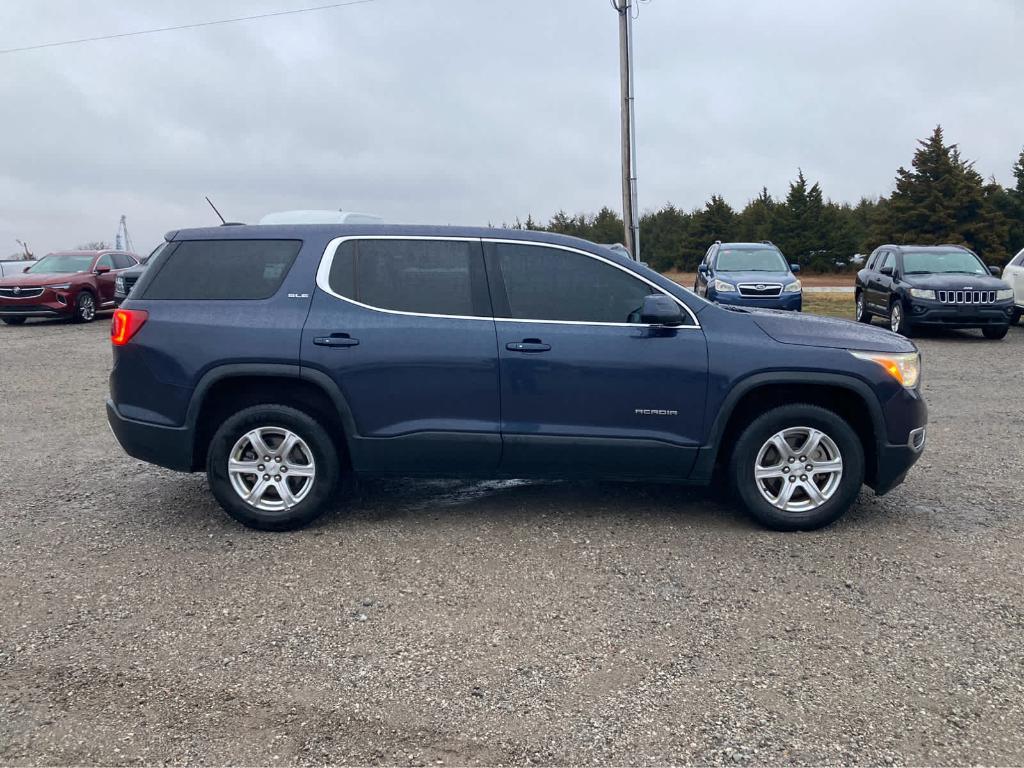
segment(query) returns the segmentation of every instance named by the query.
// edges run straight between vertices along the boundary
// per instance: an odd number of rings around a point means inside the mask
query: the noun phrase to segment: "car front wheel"
[[[1017,326],[1020,322],[1022,315],[1022,310],[1016,308],[1011,315],[1010,324]]]
[[[88,291],[82,291],[78,296],[75,302],[74,311],[72,318],[73,322],[80,323],[86,323],[90,322],[95,318],[96,312],[96,303],[94,295]]]
[[[909,338],[913,336],[913,327],[907,320],[901,302],[895,301],[892,306],[890,312],[890,328],[893,332]]]
[[[1001,325],[1003,326],[987,327],[983,328],[982,332],[985,338],[991,340],[1001,340],[1007,336],[1009,329],[1009,325]]]
[[[217,430],[209,446],[207,462],[207,475],[211,490],[223,509],[236,520],[251,528],[274,531],[292,530],[308,524],[324,512],[338,484],[341,472],[338,452],[331,438],[320,424],[305,412],[283,405],[268,404],[247,408],[228,418]]]
[[[730,478],[734,491],[747,511],[767,528],[783,531],[812,530],[828,525],[845,513],[855,500],[864,479],[864,451],[858,436],[847,422],[836,414],[822,407],[806,404],[775,407],[754,420],[741,434],[734,447],[729,467]]]

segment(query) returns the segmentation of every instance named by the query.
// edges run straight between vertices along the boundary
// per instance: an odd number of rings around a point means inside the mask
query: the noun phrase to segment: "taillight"
[[[116,309],[113,316],[111,328],[111,340],[113,345],[121,346],[127,343],[141,328],[148,318],[148,312],[144,310]]]

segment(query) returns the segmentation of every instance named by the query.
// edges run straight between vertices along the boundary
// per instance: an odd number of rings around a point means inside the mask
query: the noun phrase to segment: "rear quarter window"
[[[301,240],[209,240],[172,243],[169,252],[162,254],[160,269],[150,280],[141,298],[148,300],[257,300],[270,298],[277,292],[301,248]]]

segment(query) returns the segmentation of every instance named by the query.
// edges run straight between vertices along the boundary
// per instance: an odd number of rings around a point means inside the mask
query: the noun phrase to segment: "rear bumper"
[[[742,296],[737,292],[726,293],[717,292],[709,295],[709,299],[720,304],[734,306],[795,311],[802,311],[802,292],[790,293],[783,293],[777,297],[758,297]]]
[[[1009,322],[1013,312],[1014,306],[1012,301],[1005,301],[983,306],[973,305],[961,305],[953,306],[943,305],[936,302],[915,302],[911,304],[907,319],[914,325],[953,328],[980,328],[1005,325]]]
[[[108,399],[106,403],[107,417],[112,432],[124,451],[134,458],[177,471],[186,472],[193,472],[192,466],[194,438],[193,430],[188,427],[167,427],[126,418],[121,415],[112,401]]]

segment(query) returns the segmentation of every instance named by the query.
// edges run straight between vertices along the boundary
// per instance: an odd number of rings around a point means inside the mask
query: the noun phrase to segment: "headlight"
[[[893,353],[855,352],[851,351],[852,355],[859,359],[871,361],[883,367],[887,373],[907,388],[913,388],[919,383],[921,366],[920,356],[918,352],[906,353]]]
[[[714,289],[719,292],[735,292],[736,288],[733,284],[717,279],[714,282]]]
[[[1014,289],[1006,289],[1002,290],[997,290],[997,300],[1001,301],[1004,300],[1010,300],[1014,298]]]
[[[789,284],[784,287],[783,291],[789,293],[793,293],[800,292],[802,288],[801,281],[797,280]]]
[[[936,295],[934,290],[911,288],[909,292],[911,297],[922,299],[935,300]]]
[[[60,290],[65,289],[70,289],[71,285],[69,282],[64,284],[59,284],[49,285],[45,286],[50,289]]]

